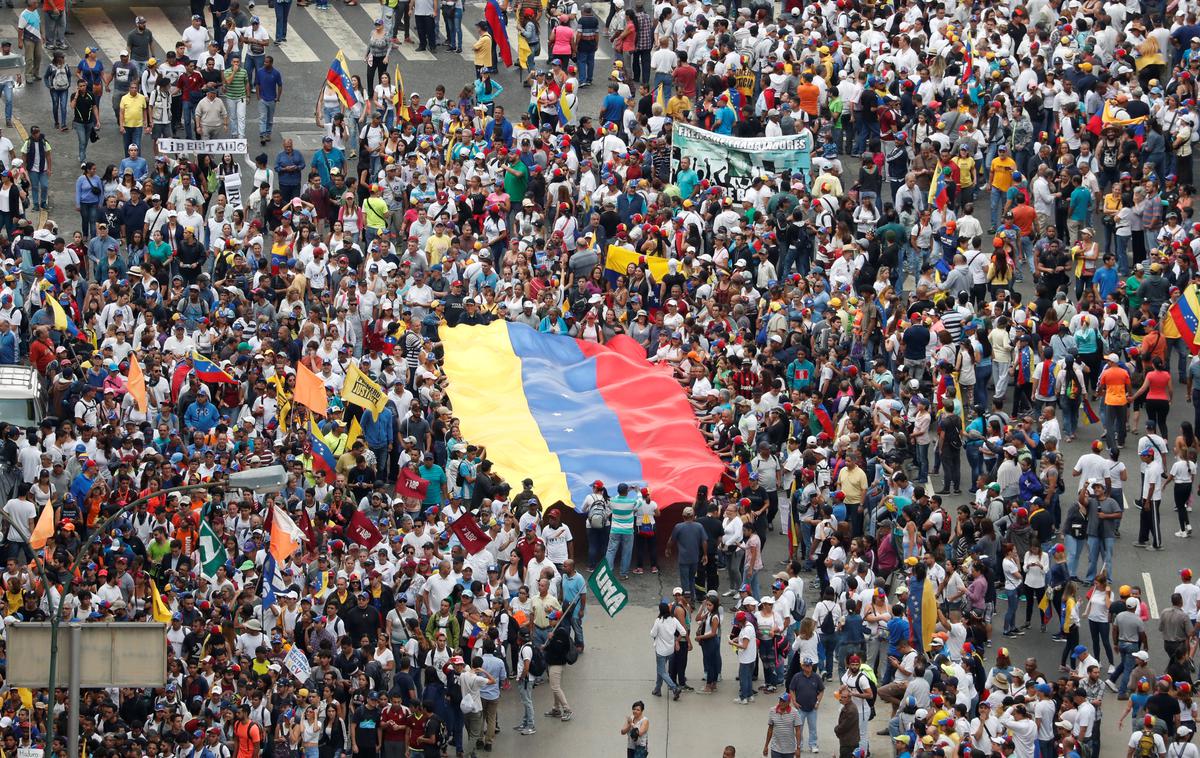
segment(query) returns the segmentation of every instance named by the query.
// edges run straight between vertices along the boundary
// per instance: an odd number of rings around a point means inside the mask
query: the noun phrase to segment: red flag
[[[369,551],[373,547],[383,540],[383,535],[364,513],[355,510],[346,531],[348,536]]]
[[[465,512],[461,517],[451,523],[450,527],[468,553],[473,555],[485,549],[490,542],[490,538],[471,514]]]
[[[315,531],[310,518],[306,510],[302,509],[297,525],[304,534],[305,538],[305,544],[310,545],[316,545],[317,543]]]
[[[181,361],[175,368],[172,374],[171,383],[171,391],[173,400],[177,401],[179,397],[181,389],[188,374],[191,370],[191,366],[185,361]]]
[[[404,497],[413,498],[424,500],[429,484],[428,480],[423,479],[408,467],[403,467],[397,480],[395,487],[395,491]]]

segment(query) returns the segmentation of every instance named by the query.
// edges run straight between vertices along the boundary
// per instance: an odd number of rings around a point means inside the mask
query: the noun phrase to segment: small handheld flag
[[[207,383],[221,383],[236,384],[235,380],[216,363],[193,351],[191,358],[192,358],[192,369],[200,380]]]
[[[324,471],[330,479],[335,476],[336,468],[336,459],[316,424],[315,419],[310,416],[309,425],[309,435],[314,471]]]
[[[326,83],[330,85],[337,94],[344,107],[351,108],[357,104],[357,99],[352,86],[350,67],[342,51],[339,49],[332,62],[326,75]]]

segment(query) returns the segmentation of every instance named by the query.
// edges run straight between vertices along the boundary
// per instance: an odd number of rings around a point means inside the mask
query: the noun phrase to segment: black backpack
[[[819,627],[822,635],[831,635],[836,632],[836,628],[833,616],[834,607],[832,605],[827,609],[827,613],[825,617],[822,621]],[[826,603],[830,601],[822,601]]]
[[[539,677],[545,674],[547,667],[544,652],[540,646],[527,643],[531,650],[531,658],[529,668],[529,674],[535,677]]]

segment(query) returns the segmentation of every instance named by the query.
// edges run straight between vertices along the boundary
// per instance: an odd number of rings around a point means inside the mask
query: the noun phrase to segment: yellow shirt
[[[1013,182],[1012,177],[1013,172],[1016,171],[1016,162],[1010,157],[1001,157],[997,156],[991,163],[991,185],[997,189],[1005,192],[1012,187]]]
[[[960,177],[959,180],[959,188],[969,187],[975,184],[975,175],[976,165],[975,160],[969,156],[964,158],[960,157],[955,157],[950,160],[959,168]]]
[[[843,492],[847,505],[857,505],[862,503],[868,483],[865,471],[860,467],[851,468],[847,466],[842,469],[838,477],[838,489]]]
[[[430,265],[440,264],[452,241],[450,236],[446,234],[434,235],[429,238],[426,244],[426,249],[428,260]]]
[[[120,110],[124,127],[128,128],[145,126],[145,110],[147,106],[147,101],[144,95],[128,93],[120,99]]]
[[[692,107],[692,102],[687,96],[680,94],[675,94],[668,101],[665,114],[673,119],[683,119]]]

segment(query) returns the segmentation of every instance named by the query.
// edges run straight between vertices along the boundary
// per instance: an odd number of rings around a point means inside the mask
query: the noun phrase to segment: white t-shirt
[[[1144,476],[1142,491],[1142,495],[1143,499],[1162,500],[1163,474],[1163,467],[1160,459],[1156,458],[1146,465]],[[1153,489],[1153,498],[1151,498],[1151,492]]]
[[[560,524],[558,527],[544,526],[541,532],[541,538],[546,546],[546,556],[552,563],[561,564],[569,557],[569,545],[573,538],[570,528],[564,524]]]
[[[686,636],[686,630],[674,615],[666,618],[656,618],[649,633],[653,643],[655,654],[659,656],[666,656],[674,653],[676,636]]]
[[[11,520],[21,525],[27,531],[29,530],[28,523],[38,515],[34,503],[22,498],[13,498],[8,501],[4,507],[4,511]],[[25,543],[27,539],[10,524],[7,533],[7,538],[10,542]]]
[[[737,655],[738,663],[752,663],[756,661],[758,653],[757,644],[757,640],[754,629],[748,622],[742,629],[738,637],[739,642],[739,649]],[[740,647],[745,640],[745,648]]]

